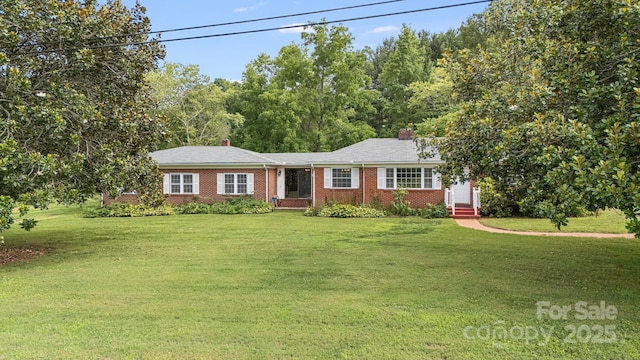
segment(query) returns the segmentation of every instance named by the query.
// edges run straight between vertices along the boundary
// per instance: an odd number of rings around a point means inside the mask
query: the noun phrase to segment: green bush
[[[489,216],[501,218],[502,217],[509,217],[519,212],[518,206],[514,202],[509,200],[507,196],[497,191],[496,191],[493,179],[489,178],[484,178],[479,184],[481,191],[480,195],[481,201],[481,216]]]
[[[245,196],[245,197],[227,199],[223,202],[211,204],[200,203],[196,201],[173,206],[165,205],[154,207],[121,203],[115,203],[111,205],[95,209],[85,211],[84,216],[93,218],[98,217],[133,217],[176,214],[258,214],[269,213],[273,211],[273,206],[266,202]]]
[[[176,213],[183,214],[258,214],[269,213],[273,211],[273,205],[249,196],[242,196],[237,198],[229,198],[222,202],[207,204],[196,202],[187,203],[176,206]]]
[[[320,208],[312,207],[307,207],[307,208],[304,213],[305,216],[318,216],[320,212]]]
[[[394,201],[391,202],[389,210],[391,214],[402,216],[408,216],[415,215],[416,211],[410,207],[410,202],[405,200],[404,199],[408,192],[406,189],[398,189],[393,192]]]
[[[174,207],[176,214],[206,214],[211,213],[211,209],[210,205],[202,203],[195,201],[178,205]]]
[[[381,210],[370,207],[360,206],[345,204],[331,204],[319,209],[308,208],[305,212],[306,217],[307,216],[335,217],[340,218],[377,218],[386,216],[385,212]]]
[[[264,201],[256,199],[250,196],[243,196],[236,198],[229,198],[223,202],[219,203],[215,203],[210,206],[210,212],[214,214],[261,214],[273,212],[273,205]]]
[[[115,203],[110,205],[94,209],[85,210],[84,216],[89,218],[104,217],[140,217],[147,216],[170,215],[174,213],[174,209],[168,205],[162,205],[155,207],[153,207],[141,204],[135,204]]]
[[[421,217],[430,219],[435,218],[447,218],[449,214],[448,215],[448,210],[444,202],[436,204],[429,204],[431,203],[426,204],[424,208],[418,210],[418,212]]]

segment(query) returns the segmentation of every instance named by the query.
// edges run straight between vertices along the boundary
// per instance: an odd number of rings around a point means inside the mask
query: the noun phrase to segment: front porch
[[[312,193],[312,168],[278,168],[278,178],[277,187],[278,191],[276,204],[276,208],[283,209],[305,209],[313,204]]]
[[[464,184],[461,186],[452,186],[451,188],[445,189],[445,203],[449,212],[449,217],[456,219],[479,219],[481,215],[480,211],[481,207],[480,194],[481,192],[479,188],[473,187],[471,190],[465,189]],[[457,192],[462,194],[456,199],[456,194]]]

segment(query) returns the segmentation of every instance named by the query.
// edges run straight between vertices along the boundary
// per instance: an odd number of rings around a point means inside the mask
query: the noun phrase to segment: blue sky
[[[138,0],[146,9],[154,31],[245,20],[359,5],[377,2],[381,0],[242,0],[231,1],[213,0]],[[165,43],[167,53],[165,61],[199,65],[201,73],[216,78],[240,80],[245,66],[263,52],[274,57],[283,46],[301,41],[299,30],[288,30],[229,36]],[[446,9],[343,23],[355,37],[354,46],[358,49],[368,46],[375,48],[385,39],[397,35],[404,22],[414,29],[440,32],[457,27],[473,14],[483,12],[488,3]],[[256,29],[276,27],[320,21],[323,17],[330,21],[464,3],[473,0],[406,0],[389,4],[350,10],[260,22],[162,34],[162,39],[208,35]],[[129,8],[135,4],[135,0],[122,0]]]

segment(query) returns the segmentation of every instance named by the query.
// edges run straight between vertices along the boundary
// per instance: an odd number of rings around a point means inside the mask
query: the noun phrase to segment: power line
[[[492,2],[494,0],[479,0],[470,2],[446,5],[434,7],[411,10],[373,15],[336,20],[317,22],[313,22],[303,25],[293,25],[258,29],[241,31],[213,34],[197,36],[166,39],[160,39],[138,42],[133,42],[113,44],[108,44],[70,48],[65,48],[53,50],[46,50],[26,52],[21,54],[40,54],[79,50],[84,49],[96,49],[142,45],[154,43],[163,43],[211,38],[233,36],[273,31],[291,29],[303,27],[310,27],[318,25],[324,25],[357,21],[416,13],[434,11]]]
[[[330,24],[341,23],[365,20],[416,13],[447,9],[484,3],[492,2],[492,0],[478,0],[478,1],[440,6],[435,7],[411,10],[389,13],[373,15],[337,20],[317,22],[313,22],[303,25],[292,25],[268,28],[232,32],[197,36],[168,39],[161,39],[156,41],[163,43],[169,42],[193,40],[200,39],[231,36],[256,33],[290,29],[304,27],[308,27],[325,24]],[[143,42],[139,44],[150,43],[148,42]]]
[[[379,2],[335,8],[291,14],[260,18],[213,24],[195,26],[154,31],[143,33],[146,34],[150,34],[165,33],[181,31],[194,30],[206,28],[218,27],[242,24],[265,21],[281,19],[318,14],[324,13],[341,11],[376,6],[405,1],[407,0],[391,0],[387,1],[383,1]]]

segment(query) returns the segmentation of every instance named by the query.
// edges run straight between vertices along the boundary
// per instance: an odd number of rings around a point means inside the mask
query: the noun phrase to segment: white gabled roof
[[[332,152],[298,153],[259,153],[231,146],[186,146],[153,152],[149,155],[162,167],[218,167],[289,166],[332,165],[389,165],[400,164],[404,165],[413,164],[441,164],[439,154],[427,159],[419,159],[418,150],[414,141],[391,138],[371,138]]]

